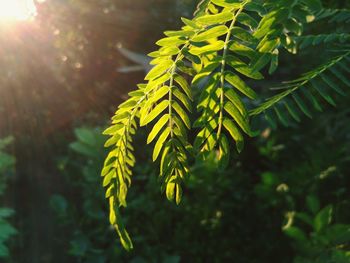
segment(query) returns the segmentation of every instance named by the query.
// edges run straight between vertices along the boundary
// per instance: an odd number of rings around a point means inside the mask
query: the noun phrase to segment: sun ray
[[[34,0],[0,0],[0,22],[22,21],[30,20],[31,19],[35,17],[36,13],[36,7],[34,3]]]

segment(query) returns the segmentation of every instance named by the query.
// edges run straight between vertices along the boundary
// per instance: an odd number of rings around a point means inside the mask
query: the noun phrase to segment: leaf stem
[[[242,11],[244,7],[247,2],[244,2],[240,8],[238,9],[231,22],[225,39],[223,51],[223,54],[221,62],[220,79],[220,106],[219,121],[217,135],[217,139],[219,139],[221,135],[222,129],[223,118],[224,102],[224,89],[225,75],[226,61],[228,50],[228,43],[230,40],[232,34],[232,30],[236,22],[237,17]]]

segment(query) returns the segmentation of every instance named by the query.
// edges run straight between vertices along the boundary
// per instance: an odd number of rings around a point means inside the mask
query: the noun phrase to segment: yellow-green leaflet
[[[195,36],[191,39],[191,41],[196,42],[201,42],[221,36],[227,33],[228,32],[228,28],[224,25],[218,25],[203,32]]]
[[[223,23],[232,20],[233,18],[234,17],[232,12],[223,12],[218,14],[212,15],[205,15],[197,18],[196,21],[198,23],[205,25],[210,25],[218,23]]]

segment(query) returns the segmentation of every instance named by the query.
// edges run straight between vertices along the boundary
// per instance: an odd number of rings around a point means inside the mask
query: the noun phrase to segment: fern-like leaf
[[[278,65],[279,48],[283,46],[288,49],[296,49],[286,39],[292,39],[291,35],[300,35],[302,31],[302,21],[311,11],[305,12],[301,15],[297,13],[301,8],[305,8],[305,4],[295,1],[294,8],[285,8],[283,1],[230,1],[218,0],[209,2],[209,7],[194,19],[195,24],[205,24],[218,34],[203,34],[198,38],[193,39],[192,44],[189,51],[198,56],[201,62],[197,67],[197,72],[192,81],[193,86],[202,87],[202,92],[196,108],[202,113],[193,125],[200,130],[194,143],[194,148],[205,155],[215,149],[222,153],[221,140],[227,141],[225,132],[232,137],[236,144],[238,152],[242,151],[244,138],[243,133],[252,136],[253,132],[251,131],[246,107],[241,97],[243,95],[253,100],[257,98],[256,92],[247,85],[246,79],[259,80],[264,76],[259,72],[267,66],[271,75],[276,69]]]
[[[298,37],[295,38],[296,41],[301,49],[306,48],[312,46],[316,46],[322,44],[323,44],[345,43],[350,41],[350,34],[348,33],[332,33],[328,34],[310,35],[309,35]]]
[[[326,19],[328,19],[329,24],[330,23],[334,23],[343,24],[350,23],[350,10],[348,9],[320,9],[315,15],[317,20]]]
[[[135,133],[137,128],[136,117],[138,116],[140,108],[146,98],[141,85],[139,90],[134,92],[129,93],[130,99],[120,105],[118,110],[112,120],[112,126],[105,130],[103,134],[111,136],[104,145],[107,147],[113,146],[113,149],[109,153],[105,160],[102,172],[103,180],[103,186],[107,188],[106,193],[106,198],[109,199],[110,211],[110,223],[114,226],[120,237],[121,242],[125,249],[129,250],[133,248],[133,245],[120,216],[119,206],[127,207],[126,199],[128,188],[131,184],[132,168],[135,163],[135,158],[133,152],[132,137]]]
[[[153,144],[153,161],[159,161],[160,167],[161,188],[169,200],[174,201],[178,204],[181,200],[183,185],[189,175],[189,157],[200,155],[203,159],[214,150],[223,167],[228,163],[230,136],[235,143],[238,152],[242,151],[244,144],[244,135],[254,136],[250,126],[250,117],[273,109],[274,114],[284,125],[289,125],[289,116],[299,122],[302,113],[311,117],[311,113],[304,99],[309,99],[314,108],[321,110],[321,104],[315,94],[334,105],[334,100],[329,94],[329,88],[343,94],[335,79],[344,82],[344,86],[350,86],[345,74],[348,70],[349,56],[348,52],[317,69],[304,75],[299,79],[288,83],[284,86],[285,91],[269,99],[258,108],[248,113],[247,102],[243,99],[256,100],[258,96],[249,83],[264,79],[263,73],[267,68],[270,75],[277,69],[280,49],[284,48],[292,53],[296,53],[298,42],[315,44],[330,41],[329,37],[318,36],[313,39],[302,36],[305,25],[322,17],[322,6],[319,0],[306,1],[264,0],[202,0],[198,5],[193,19],[182,18],[183,26],[180,30],[166,31],[165,37],[156,42],[160,48],[148,55],[153,58],[150,64],[154,66],[145,77],[146,83],[130,94],[130,98],[121,105],[113,118],[111,127],[106,130],[105,134],[110,136],[106,143],[106,147],[113,146],[106,159],[102,173],[103,185],[107,188],[106,195],[110,203],[110,221],[115,227],[125,248],[132,249],[132,243],[120,217],[120,206],[126,206],[127,192],[131,182],[132,171],[135,161],[133,153],[132,138],[137,128],[147,126],[150,131],[147,137],[147,144]],[[197,135],[192,148],[187,135],[189,129],[196,129]],[[191,124],[191,115],[194,103],[199,114],[195,122]],[[308,89],[302,88],[307,85],[313,85]],[[345,18],[336,17],[337,22]],[[196,94],[199,94],[195,99],[192,93]],[[300,95],[300,90],[306,94]]]
[[[332,92],[342,96],[346,95],[346,93],[342,87],[349,88],[350,86],[350,82],[346,76],[350,73],[350,51],[346,51],[345,53],[332,59],[328,62],[313,70],[305,74],[301,77],[295,80],[287,82],[279,89],[284,89],[284,91],[272,97],[250,112],[251,117],[264,113],[268,114],[267,119],[270,121],[277,119],[285,126],[289,126],[293,118],[296,121],[300,121],[300,115],[305,115],[311,118],[312,114],[310,108],[318,111],[322,111],[322,100],[334,106],[335,106],[335,102],[331,94]]]

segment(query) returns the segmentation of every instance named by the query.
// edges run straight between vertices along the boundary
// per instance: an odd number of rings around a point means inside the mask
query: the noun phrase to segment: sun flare
[[[34,0],[0,0],[0,21],[24,21],[32,19],[36,14],[36,7],[34,3]]]

